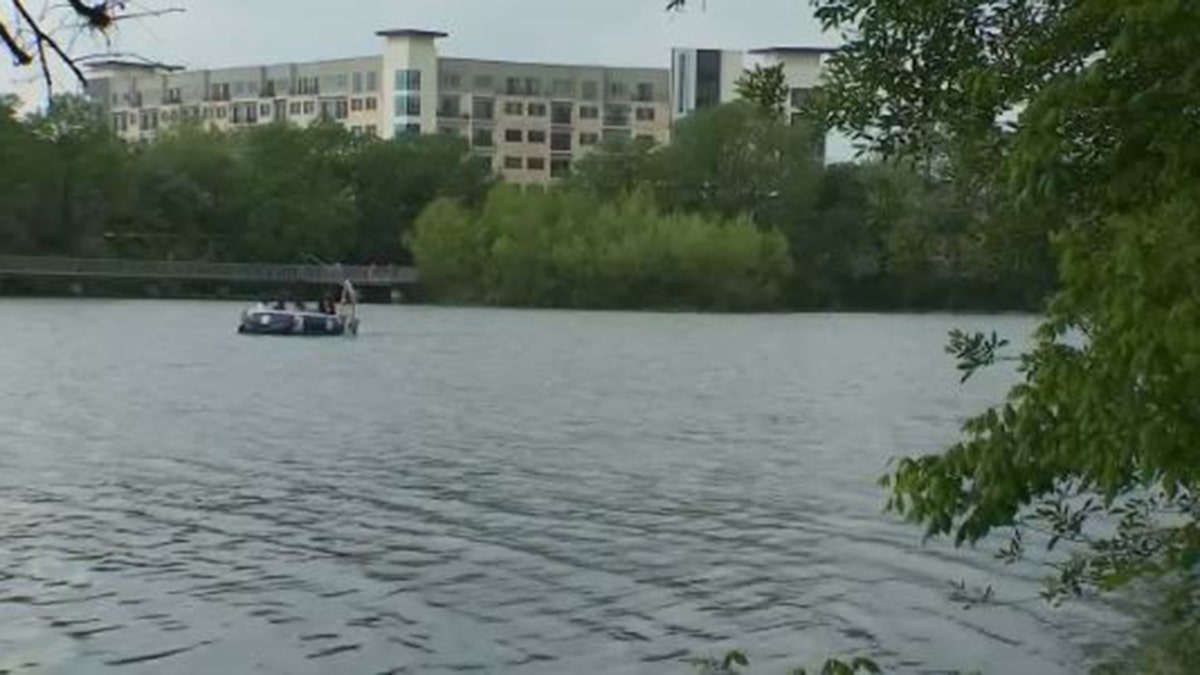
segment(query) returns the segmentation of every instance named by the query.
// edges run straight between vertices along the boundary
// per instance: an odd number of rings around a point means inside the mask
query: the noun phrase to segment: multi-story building
[[[814,89],[819,86],[824,58],[833,50],[817,47],[771,47],[748,51],[693,49],[673,49],[670,89],[672,119],[681,119],[696,110],[711,107],[734,100],[736,96],[736,82],[752,63],[767,66],[782,65],[789,96],[785,112],[790,120],[797,120]],[[825,157],[825,147],[820,147],[819,154]]]
[[[420,30],[379,31],[384,43],[381,55],[316,62],[207,70],[193,70],[116,60],[94,63],[87,93],[108,106],[116,133],[130,141],[149,140],[166,128],[191,122],[228,130],[280,122],[307,125],[319,119],[335,121],[358,133],[386,138],[418,133],[455,133],[467,138],[473,150],[488,157],[507,180],[523,183],[541,182],[567,174],[572,164],[607,138],[643,138],[659,143],[668,141],[673,121],[694,110],[733,99],[733,81],[742,72],[744,53],[675,50],[672,69],[543,64],[441,57],[435,43],[444,33]],[[819,72],[820,60],[816,50],[766,50],[766,57],[783,59],[798,87],[812,87]]]

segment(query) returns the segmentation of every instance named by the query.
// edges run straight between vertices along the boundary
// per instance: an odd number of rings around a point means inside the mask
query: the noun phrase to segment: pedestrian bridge
[[[184,281],[208,281],[237,283],[296,284],[340,284],[347,279],[359,287],[397,287],[414,285],[419,281],[416,268],[407,266],[309,265],[175,261],[151,261],[120,259],[98,259],[28,256],[0,256],[0,277],[49,277],[87,279],[114,279]]]

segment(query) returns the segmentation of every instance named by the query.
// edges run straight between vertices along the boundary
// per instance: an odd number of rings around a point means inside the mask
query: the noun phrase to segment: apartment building
[[[495,169],[511,182],[538,183],[566,175],[573,164],[608,138],[641,138],[664,144],[669,138],[673,121],[697,109],[734,99],[734,81],[745,63],[744,52],[714,52],[706,50],[674,50],[672,68],[629,68],[495,61],[440,56],[436,43],[446,33],[405,29],[378,32],[383,44],[380,55],[304,63],[198,70],[115,60],[94,63],[87,93],[108,106],[115,131],[128,141],[146,141],[177,124],[198,123],[224,130],[281,122],[305,125],[329,119],[359,133],[387,139],[406,134],[454,133],[467,139],[474,152],[490,158]],[[814,85],[821,62],[797,51],[764,50],[766,58],[785,59],[798,87]]]
[[[816,47],[778,46],[747,51],[679,48],[672,50],[671,85],[670,93],[672,118],[676,120],[681,119],[695,111],[731,101],[736,98],[736,82],[747,69],[755,65],[770,66],[782,65],[789,96],[785,113],[793,121],[797,120],[813,91],[819,86],[824,58],[834,50]],[[823,146],[819,150],[822,157],[826,154]]]

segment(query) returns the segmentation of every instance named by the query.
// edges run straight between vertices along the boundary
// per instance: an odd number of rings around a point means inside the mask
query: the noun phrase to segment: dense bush
[[[761,230],[745,218],[727,220],[699,215],[662,213],[644,191],[606,199],[572,189],[522,191],[510,186],[495,187],[480,212],[472,212],[447,200],[436,201],[418,220],[413,247],[425,281],[436,296],[451,301],[545,307],[749,310],[776,307],[790,268],[786,242],[778,233]]]

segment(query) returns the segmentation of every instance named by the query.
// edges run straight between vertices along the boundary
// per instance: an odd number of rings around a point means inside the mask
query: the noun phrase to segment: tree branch
[[[5,24],[0,21],[0,39],[13,56],[17,65],[26,66],[32,63],[33,57],[18,43]]]
[[[13,0],[14,6],[29,25],[35,36],[44,76],[47,81],[48,89],[53,84],[45,52],[45,46],[49,46],[69,68],[78,79],[80,83],[86,85],[87,81],[86,77],[73,60],[50,35],[43,30],[38,22],[23,4],[23,0]],[[73,1],[71,5],[81,4]]]
[[[80,0],[68,0],[69,5],[74,9],[77,14],[86,19],[90,26],[99,30],[103,30],[109,27],[113,20],[112,16],[109,14],[108,7],[106,2],[99,2],[98,4],[89,6]]]

